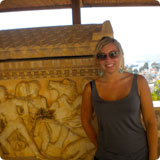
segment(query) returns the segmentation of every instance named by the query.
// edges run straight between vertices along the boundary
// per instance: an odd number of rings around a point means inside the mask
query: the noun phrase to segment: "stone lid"
[[[56,56],[85,55],[92,54],[96,43],[101,37],[107,34],[113,36],[112,28],[110,23],[111,22],[107,21],[103,23],[105,24],[96,24],[80,25],[64,26],[48,27],[32,28],[26,29],[22,29],[6,30],[0,31],[0,59],[13,58],[18,58],[37,57]]]

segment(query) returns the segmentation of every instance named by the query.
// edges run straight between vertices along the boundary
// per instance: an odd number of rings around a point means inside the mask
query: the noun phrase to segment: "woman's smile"
[[[109,68],[114,66],[114,64],[105,64],[105,67],[109,67]]]

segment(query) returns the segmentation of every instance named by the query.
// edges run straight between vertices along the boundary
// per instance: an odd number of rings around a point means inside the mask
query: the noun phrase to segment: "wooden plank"
[[[80,9],[80,0],[72,0],[72,18],[73,24],[81,24],[81,20]]]
[[[144,1],[145,2],[141,1],[126,1],[128,0],[121,2],[122,1],[117,2],[119,1],[96,1],[96,3],[94,3],[94,1],[83,0],[83,7],[123,7],[138,6],[160,6],[160,3],[159,2],[155,0],[156,1],[146,1],[148,2]]]
[[[29,7],[21,7],[9,8],[5,7],[3,8],[0,7],[0,12],[10,12],[21,11],[25,11],[40,10],[54,9],[58,9],[71,8],[71,6],[69,5],[63,5],[59,6],[43,6]]]
[[[115,4],[117,3],[112,4],[110,3],[106,3],[104,4],[93,4],[95,5],[91,4],[83,4],[83,7],[151,7],[149,6],[153,7],[160,6],[160,4],[156,3],[158,4],[148,3],[143,4],[145,3],[123,3]]]

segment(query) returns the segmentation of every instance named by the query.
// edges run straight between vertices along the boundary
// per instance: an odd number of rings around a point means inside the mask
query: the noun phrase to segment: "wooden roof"
[[[109,30],[111,33],[112,31],[108,26],[107,27],[105,22],[102,26],[102,24],[77,25],[63,26],[46,27],[32,28],[24,29],[4,30],[0,31],[0,63],[4,61],[10,61],[11,59],[32,58],[48,57],[71,56],[78,56],[89,55],[93,54],[93,51],[98,40],[95,38],[103,35],[108,34]],[[106,26],[108,30],[108,32],[107,33]]]
[[[4,30],[0,31],[0,51],[3,50],[11,48],[17,48],[26,47],[39,46],[43,47],[55,45],[72,44],[72,45],[76,43],[80,44],[92,41],[92,34],[101,32],[102,25],[100,24],[93,24],[91,25],[72,25],[64,26],[44,27],[32,28],[24,29]],[[64,32],[63,33],[63,34],[60,33]]]
[[[17,11],[31,10],[48,9],[68,8],[72,8],[73,7],[73,3],[77,3],[78,2],[80,3],[80,7],[96,7],[115,6],[160,6],[160,3],[157,1],[159,0],[2,0],[1,4],[0,5],[0,12]]]

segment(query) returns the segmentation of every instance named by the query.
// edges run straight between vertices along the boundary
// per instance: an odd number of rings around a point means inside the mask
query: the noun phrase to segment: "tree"
[[[149,69],[148,61],[147,63],[146,61],[142,67],[141,66],[139,70],[140,72],[146,69]]]
[[[144,67],[143,65],[144,69],[149,69],[148,62],[145,62]]]
[[[152,100],[156,101],[159,100],[160,100],[160,80],[156,80],[154,86],[154,92],[152,94]]]
[[[135,70],[134,68],[133,73],[138,74],[138,70],[136,68]]]

